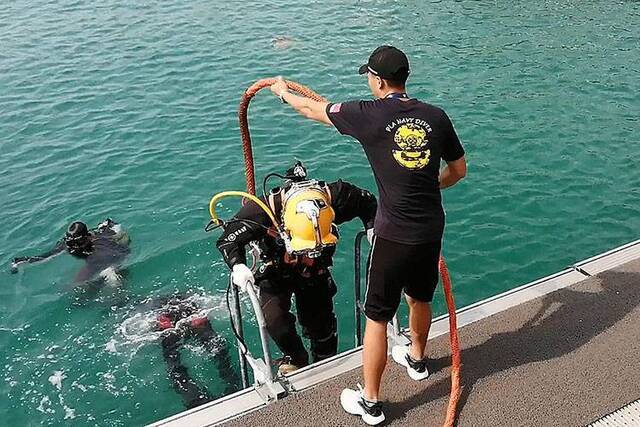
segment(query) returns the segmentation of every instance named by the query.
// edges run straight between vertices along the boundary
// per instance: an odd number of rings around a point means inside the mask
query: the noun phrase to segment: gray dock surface
[[[459,406],[458,426],[575,426],[586,425],[640,397],[640,260],[634,260],[567,287],[511,308],[461,328],[459,333],[462,351],[462,394]],[[388,420],[382,425],[405,426],[439,426],[443,423],[450,390],[450,353],[447,335],[429,341],[431,378],[421,382],[410,381],[405,371],[390,361],[383,382],[384,411]],[[356,369],[312,388],[289,396],[285,399],[225,424],[231,426],[339,426],[364,425],[359,418],[345,414],[338,403],[341,389],[362,383],[361,369]]]

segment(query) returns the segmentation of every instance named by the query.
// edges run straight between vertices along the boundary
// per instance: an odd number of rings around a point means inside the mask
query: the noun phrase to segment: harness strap
[[[281,187],[277,193],[271,192],[268,197],[268,202],[269,206],[273,213],[277,217],[281,216],[282,207],[283,191],[284,191]]]

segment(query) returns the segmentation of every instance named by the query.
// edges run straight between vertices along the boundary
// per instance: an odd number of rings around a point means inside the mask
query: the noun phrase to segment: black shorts
[[[399,305],[402,291],[412,298],[424,302],[431,302],[439,277],[438,265],[441,247],[441,241],[437,241],[423,244],[411,245],[393,242],[375,235],[369,256],[367,272],[367,288],[364,305],[366,317],[376,321],[391,321]]]

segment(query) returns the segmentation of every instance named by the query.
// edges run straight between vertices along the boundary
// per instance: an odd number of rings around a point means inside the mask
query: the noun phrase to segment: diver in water
[[[338,236],[337,225],[359,217],[370,237],[377,206],[376,198],[369,192],[341,180],[330,183],[308,179],[306,169],[299,161],[284,175],[284,185],[273,189],[261,199],[279,220],[286,234],[285,238],[276,231],[267,213],[252,201],[248,201],[225,226],[224,231],[216,244],[232,272],[232,282],[242,289],[255,284],[260,288],[259,297],[269,333],[285,356],[278,370],[285,374],[307,365],[309,356],[296,330],[295,317],[291,312],[292,295],[296,298],[297,316],[305,336],[310,339],[311,356],[314,363],[337,354],[337,324],[332,301],[337,289],[330,272]],[[252,241],[259,250],[261,263],[255,274],[246,265],[246,248]]]
[[[190,339],[195,340],[213,357],[224,385],[224,391],[222,395],[233,393],[241,388],[240,378],[232,366],[226,341],[214,331],[208,318],[206,309],[199,304],[195,298],[179,294],[156,298],[141,305],[146,310],[150,310],[156,315],[153,325],[153,330],[160,333],[160,342],[167,371],[173,387],[181,396],[186,407],[193,408],[222,396],[212,396],[204,387],[200,387],[189,375],[187,369],[181,362],[180,349],[185,342]]]
[[[121,275],[117,268],[124,260],[129,251],[130,240],[128,234],[123,230],[121,225],[108,218],[90,231],[85,223],[77,221],[70,224],[63,238],[49,251],[40,255],[13,258],[11,265],[11,273],[17,273],[20,264],[42,262],[50,259],[66,251],[75,258],[84,260],[85,264],[73,280],[77,283],[83,283],[98,278],[109,284],[120,285]]]

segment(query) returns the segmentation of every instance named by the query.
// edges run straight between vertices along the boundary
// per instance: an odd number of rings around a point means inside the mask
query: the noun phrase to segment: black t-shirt
[[[370,101],[353,101],[328,105],[326,110],[329,118],[340,133],[352,136],[360,142],[372,167],[379,192],[379,202],[375,222],[375,233],[388,240],[410,244],[417,244],[440,240],[444,229],[444,214],[439,186],[440,160],[452,161],[460,159],[465,153],[448,116],[441,108],[412,99],[407,101],[395,98],[387,98]]]

